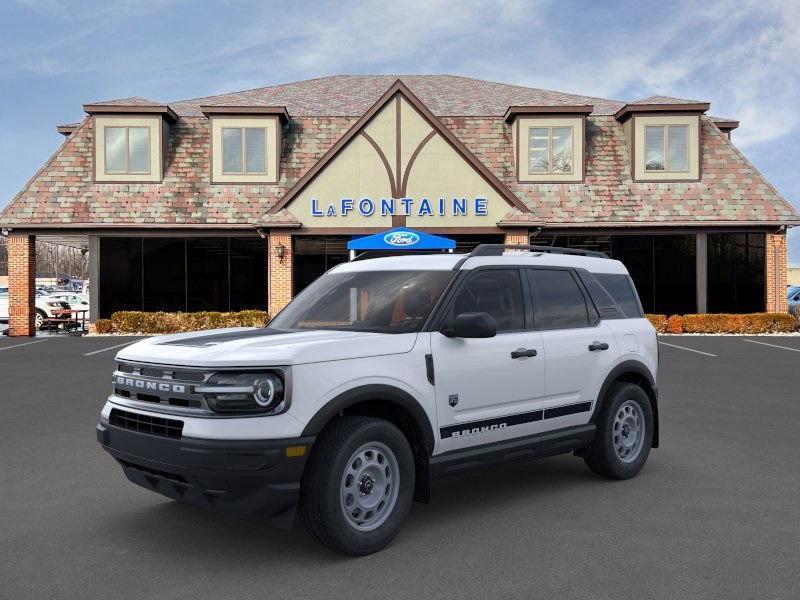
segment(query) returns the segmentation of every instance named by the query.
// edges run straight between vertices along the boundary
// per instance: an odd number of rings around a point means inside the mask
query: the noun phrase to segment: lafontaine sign
[[[311,197],[311,217],[346,217],[351,213],[357,213],[364,217],[370,217],[374,215],[385,216],[454,217],[463,216],[476,216],[480,217],[488,215],[488,199],[481,197],[443,197],[432,199],[425,197],[419,199],[411,198],[381,198],[380,200],[366,197],[357,200],[352,198],[342,197],[338,201],[320,202],[317,198]]]

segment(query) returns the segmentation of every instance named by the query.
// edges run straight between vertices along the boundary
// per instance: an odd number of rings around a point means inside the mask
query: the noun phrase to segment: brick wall
[[[765,252],[765,309],[769,312],[787,312],[788,308],[786,295],[787,279],[787,247],[785,234],[767,234]]]
[[[504,243],[507,245],[525,245],[530,244],[528,230],[526,229],[510,229],[505,231],[505,239]]]
[[[269,233],[268,254],[268,310],[271,317],[276,314],[292,299],[292,265],[293,261],[292,250],[292,235],[287,232],[273,231]],[[282,259],[278,258],[277,251],[279,246],[284,246],[284,255]]]
[[[35,329],[34,318],[36,258],[35,245],[35,236],[11,234],[8,238],[9,299],[9,335],[14,336],[28,336],[35,335]]]

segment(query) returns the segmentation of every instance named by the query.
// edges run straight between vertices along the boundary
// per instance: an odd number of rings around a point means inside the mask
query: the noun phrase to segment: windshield
[[[452,271],[437,270],[433,271],[368,271],[337,273],[333,272],[326,274],[315,281],[300,294],[269,324],[270,328],[285,330],[331,329],[383,333],[402,333],[419,332],[452,275]]]

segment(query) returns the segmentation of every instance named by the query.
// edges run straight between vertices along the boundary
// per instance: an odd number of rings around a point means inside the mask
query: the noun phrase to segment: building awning
[[[454,249],[457,244],[454,240],[403,227],[398,227],[384,232],[353,239],[347,245],[348,250],[440,250]]]

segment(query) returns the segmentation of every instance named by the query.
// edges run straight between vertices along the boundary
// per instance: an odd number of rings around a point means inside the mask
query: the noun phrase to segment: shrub
[[[683,315],[683,333],[727,333],[750,334],[789,332],[796,331],[798,327],[798,320],[793,316],[786,313],[753,313],[749,314],[695,314]]]
[[[98,319],[94,322],[94,326],[96,333],[103,334],[111,333],[113,328],[112,325],[112,321],[109,319]]]
[[[679,315],[672,315],[667,319],[666,323],[665,332],[672,334],[679,334],[683,332],[683,318]]]
[[[121,311],[113,313],[111,317],[111,323],[116,331],[122,333],[154,333],[159,334],[185,332],[200,330],[230,327],[257,327],[264,326],[269,318],[267,312],[258,310],[246,310],[237,312],[220,312],[208,311],[188,313],[149,312],[137,311]]]
[[[662,314],[647,314],[646,317],[656,329],[658,333],[666,333],[667,316]]]

